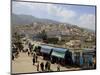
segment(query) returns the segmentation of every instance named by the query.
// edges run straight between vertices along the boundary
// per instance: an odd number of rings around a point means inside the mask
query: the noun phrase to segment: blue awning
[[[43,53],[50,54],[50,53],[53,48],[53,47],[45,45],[41,45],[41,52]]]
[[[61,52],[65,53],[68,49],[64,48],[53,48],[54,51]]]

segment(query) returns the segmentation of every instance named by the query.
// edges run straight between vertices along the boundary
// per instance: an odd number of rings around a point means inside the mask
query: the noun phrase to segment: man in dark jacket
[[[44,63],[43,62],[39,65],[41,66],[41,70],[44,71]]]
[[[48,60],[45,65],[45,69],[47,72],[48,68]]]
[[[14,60],[14,55],[12,53],[12,60]]]

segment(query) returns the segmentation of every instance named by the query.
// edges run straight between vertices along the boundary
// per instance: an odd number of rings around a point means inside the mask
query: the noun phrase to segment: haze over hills
[[[53,20],[47,19],[43,19],[37,18],[33,16],[29,15],[22,15],[12,14],[12,25],[21,25],[30,24],[34,22],[48,23],[58,24],[61,23]]]
[[[73,25],[68,23],[63,23],[56,21],[48,19],[43,19],[39,18],[29,15],[24,15],[22,14],[20,15],[12,13],[12,20],[11,18],[12,22],[11,20],[12,25],[27,25],[31,24],[35,22],[36,23],[47,24],[45,25],[52,24],[61,24],[72,27],[74,26],[75,28],[75,26],[78,27],[77,25]],[[84,28],[82,28],[90,32],[94,32],[95,31],[90,29]],[[80,26],[79,28],[81,28]]]

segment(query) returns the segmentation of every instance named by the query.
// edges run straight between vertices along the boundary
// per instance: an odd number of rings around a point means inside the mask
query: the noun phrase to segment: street
[[[28,56],[27,52],[25,53],[20,52],[19,55],[19,57],[14,59],[14,61],[12,61],[12,73],[27,73],[38,72],[37,69],[36,64],[37,64],[36,62],[34,66],[32,63],[32,56]],[[78,70],[81,68],[73,68],[75,67],[68,68],[61,66],[60,65],[60,69],[61,71],[66,70],[66,71],[71,70]],[[53,71],[57,71],[57,64],[51,64],[51,70]],[[39,63],[44,62],[45,65],[46,61],[47,60],[43,60],[42,56],[38,56],[38,59]],[[40,66],[39,68],[39,72],[41,72]]]

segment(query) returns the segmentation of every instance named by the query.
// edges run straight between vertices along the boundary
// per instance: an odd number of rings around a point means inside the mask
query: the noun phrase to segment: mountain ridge
[[[34,22],[48,23],[59,24],[60,22],[49,19],[44,19],[38,18],[34,16],[28,15],[24,15],[12,14],[12,24],[17,25],[21,25],[22,23],[22,25],[26,24],[30,24]]]
[[[91,32],[91,31],[94,32],[96,31],[93,31],[93,30],[81,27],[79,27],[79,26],[68,23],[64,23],[53,20],[49,19],[43,19],[45,18],[41,19],[43,18],[38,18],[34,16],[30,15],[18,14],[12,13],[11,17],[12,15],[11,20],[11,24],[14,25],[29,25],[35,22],[45,24],[62,24],[68,26],[73,26],[84,29]]]

